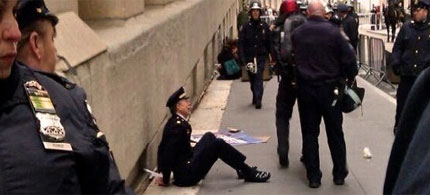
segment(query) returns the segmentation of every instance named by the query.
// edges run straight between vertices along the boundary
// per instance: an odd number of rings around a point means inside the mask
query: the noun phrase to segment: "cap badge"
[[[40,8],[36,8],[36,12],[41,13],[42,13],[42,9]]]

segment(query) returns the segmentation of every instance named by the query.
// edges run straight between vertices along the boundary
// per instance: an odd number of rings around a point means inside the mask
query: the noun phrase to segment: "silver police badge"
[[[40,133],[44,136],[50,141],[59,142],[64,141],[66,133],[65,130],[60,121],[60,119],[57,115],[46,113],[36,113],[36,117],[39,119],[40,123],[40,130],[39,128]]]

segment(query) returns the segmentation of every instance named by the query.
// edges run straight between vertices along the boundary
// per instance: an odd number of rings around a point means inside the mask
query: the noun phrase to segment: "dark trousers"
[[[261,103],[263,95],[264,88],[263,87],[263,73],[266,60],[266,58],[264,57],[258,57],[257,60],[257,72],[258,73],[254,74],[249,71],[247,71],[250,79],[250,86],[253,96],[253,102],[259,102]]]
[[[208,173],[210,169],[217,160],[220,159],[233,168],[239,170],[244,167],[245,156],[229,144],[223,140],[215,137],[216,136],[208,131],[201,139],[194,148],[193,155],[187,167],[187,174],[179,178],[175,177],[175,184],[181,186],[191,186],[197,184]]]
[[[345,178],[348,173],[346,165],[346,149],[342,127],[343,119],[342,113],[339,104],[332,106],[333,101],[336,97],[334,94],[334,85],[330,84],[326,84],[319,86],[313,86],[301,84],[298,90],[298,99],[300,119],[303,139],[303,153],[304,161],[307,171],[307,178],[312,181],[320,181],[322,176],[320,168],[318,138],[320,131],[321,118],[325,118],[324,119],[328,142],[334,166],[333,167],[333,175],[335,179]]]
[[[297,97],[297,89],[291,84],[291,80],[287,77],[282,77],[282,78],[279,84],[277,97],[276,100],[276,122],[277,134],[278,144],[277,151],[279,156],[283,158],[288,158],[289,144],[289,127],[290,125],[289,120],[291,119],[294,105]]]
[[[416,79],[416,77],[401,77],[400,82],[398,87],[396,97],[397,95],[397,103],[395,121],[395,128],[397,127],[399,122],[400,122],[400,118],[407,99],[409,93]]]

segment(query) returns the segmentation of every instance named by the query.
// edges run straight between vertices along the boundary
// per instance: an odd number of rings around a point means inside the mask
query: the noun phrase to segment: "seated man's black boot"
[[[247,182],[265,182],[270,179],[271,175],[269,172],[265,171],[261,171],[257,169],[256,169],[248,168],[250,169],[246,169],[242,170],[244,174],[244,180]]]
[[[244,179],[245,175],[244,177],[244,174],[242,170],[236,170],[238,178],[239,179]],[[257,167],[258,166],[252,166],[251,169],[255,169],[256,171]]]

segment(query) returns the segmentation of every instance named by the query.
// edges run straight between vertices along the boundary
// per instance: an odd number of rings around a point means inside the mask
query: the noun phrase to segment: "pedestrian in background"
[[[220,53],[218,54],[217,59],[220,66],[218,69],[220,76],[216,79],[221,80],[229,80],[236,79],[240,77],[241,77],[241,70],[238,61],[238,49],[237,40],[229,39],[231,38],[226,38],[224,45]]]

